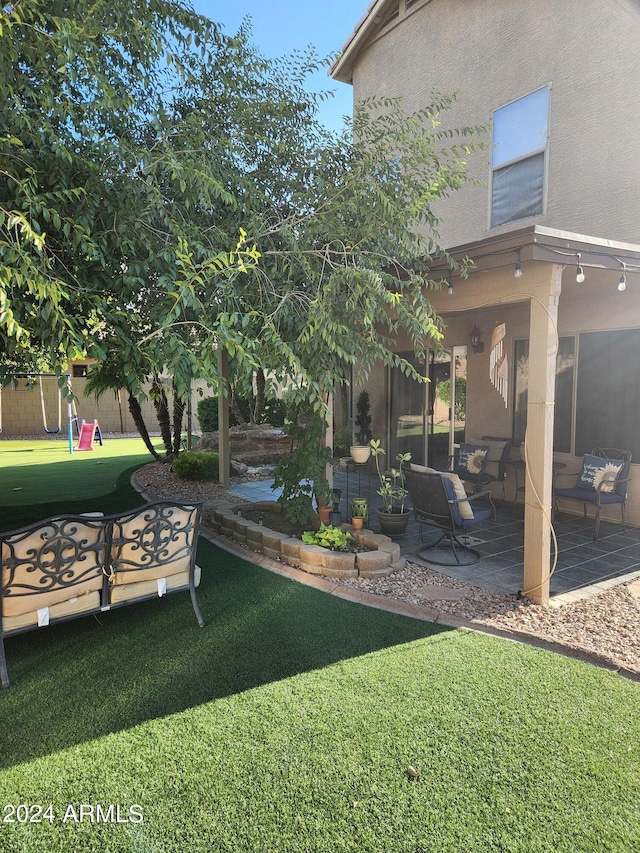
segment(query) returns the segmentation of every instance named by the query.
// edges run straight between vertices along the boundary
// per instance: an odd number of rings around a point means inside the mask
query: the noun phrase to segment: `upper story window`
[[[546,86],[495,111],[493,117],[492,185],[491,212],[491,228],[544,213],[545,183],[545,163],[548,135],[549,87]]]

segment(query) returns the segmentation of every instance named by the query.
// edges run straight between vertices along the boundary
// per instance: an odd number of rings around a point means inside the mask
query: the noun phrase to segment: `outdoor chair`
[[[507,475],[507,463],[510,454],[511,444],[509,439],[490,436],[483,436],[479,438],[470,437],[467,442],[461,444],[459,450],[456,463],[451,469],[463,480],[472,484],[475,492],[495,482],[502,483],[502,498],[504,499],[505,482]]]
[[[554,487],[554,511],[558,511],[558,498],[582,502],[584,518],[587,519],[587,504],[595,507],[595,519],[593,539],[597,541],[600,525],[600,516],[602,508],[616,504],[620,506],[623,533],[625,529],[625,506],[632,454],[628,451],[615,448],[603,448],[597,447],[590,453],[583,456],[582,467],[573,486],[566,488]],[[558,478],[569,475],[559,473]]]
[[[477,492],[472,495],[466,495],[463,484],[455,474],[425,470],[417,470],[412,466],[405,471],[406,485],[410,495],[415,518],[420,523],[420,535],[422,540],[422,524],[440,531],[440,537],[431,544],[419,548],[417,555],[437,565],[473,565],[481,559],[480,553],[469,547],[466,537],[470,529],[475,525],[490,518],[495,519],[495,506],[489,491]],[[441,543],[448,546],[455,563],[432,556]],[[432,552],[426,557],[426,551]]]

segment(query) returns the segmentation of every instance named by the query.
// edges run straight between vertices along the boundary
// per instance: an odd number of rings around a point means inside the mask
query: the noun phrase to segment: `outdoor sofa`
[[[107,516],[96,514],[60,516],[47,519],[17,530],[0,534],[1,562],[0,605],[0,675],[3,688],[9,685],[3,638],[82,616],[104,612],[114,608],[188,589],[199,626],[205,626],[194,592],[200,581],[200,571],[195,559],[202,503],[181,504],[169,501],[158,501],[129,512]]]

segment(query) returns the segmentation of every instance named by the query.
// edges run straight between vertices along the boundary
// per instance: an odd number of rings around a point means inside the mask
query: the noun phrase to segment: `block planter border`
[[[251,550],[314,574],[332,578],[380,577],[405,567],[405,560],[401,555],[399,545],[386,536],[366,529],[357,532],[349,523],[340,525],[341,529],[350,532],[355,541],[371,550],[353,554],[334,551],[304,543],[299,539],[271,529],[242,517],[242,510],[250,506],[252,511],[281,512],[281,506],[274,500],[249,504],[218,503],[213,510],[213,526],[216,531]]]

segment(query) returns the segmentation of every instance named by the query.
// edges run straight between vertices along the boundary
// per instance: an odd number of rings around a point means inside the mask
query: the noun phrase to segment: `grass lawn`
[[[108,513],[131,508],[142,503],[140,497],[128,487],[128,481],[134,469],[154,461],[140,438],[105,439],[103,447],[96,443],[94,451],[69,454],[67,441],[62,440],[22,441],[0,440],[0,529],[8,530],[60,512],[76,512],[101,510]],[[155,445],[161,449],[161,439],[153,439]]]
[[[0,692],[0,852],[33,851],[123,851],[279,853],[399,853],[515,851],[519,853],[640,850],[640,686],[595,667],[542,650],[465,631],[449,629],[350,603],[268,572],[201,540],[197,557],[204,573],[198,596],[207,626],[199,629],[186,593],[21,635],[5,641],[12,687]],[[31,812],[6,806],[31,805]]]
[[[0,851],[19,851],[270,851],[398,851],[625,851],[640,849],[640,755],[640,701],[638,685],[594,667],[544,651],[463,631],[454,631],[346,602],[264,571],[203,541],[198,556],[205,573],[198,597],[208,626],[199,630],[186,593],[14,638],[6,643],[13,686],[0,695],[0,804],[52,804],[51,823],[1,825]],[[142,807],[143,823],[103,824],[79,818],[79,805],[118,805],[125,821],[133,804]],[[411,765],[421,774],[414,779],[406,773]]]

